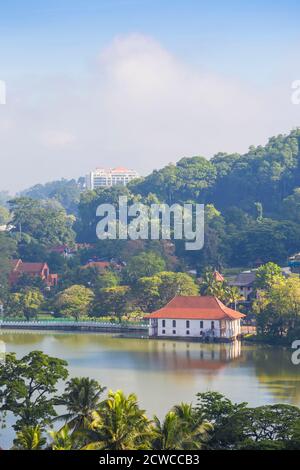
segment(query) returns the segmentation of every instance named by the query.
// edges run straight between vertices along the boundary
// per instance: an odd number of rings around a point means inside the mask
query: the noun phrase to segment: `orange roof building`
[[[111,267],[111,263],[107,261],[91,261],[82,267],[85,268],[96,268],[101,272],[106,270],[110,268]]]
[[[39,277],[43,281],[44,281],[47,287],[53,287],[57,285],[58,279],[58,274],[51,274],[47,263],[43,262],[24,262],[20,259],[15,259],[11,261],[11,270],[9,276],[9,281],[10,285],[14,285],[22,275],[26,275],[34,277]]]
[[[207,338],[231,340],[237,338],[241,332],[240,320],[246,316],[226,306],[218,299],[212,296],[176,296],[166,306],[144,317],[149,319],[149,335],[159,337],[189,337],[202,339]]]
[[[213,273],[213,274],[215,281],[220,282],[224,282],[225,279],[224,278],[219,272],[220,271],[215,270]]]

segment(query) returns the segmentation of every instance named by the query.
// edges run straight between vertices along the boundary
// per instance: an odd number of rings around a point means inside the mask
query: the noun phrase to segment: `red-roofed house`
[[[17,281],[22,275],[28,275],[34,277],[39,277],[43,281],[44,281],[47,287],[53,287],[57,285],[58,279],[58,274],[51,274],[48,266],[46,262],[36,263],[24,262],[20,259],[16,259],[11,262],[12,268],[9,277],[9,281],[10,285],[14,285]]]
[[[217,271],[215,271],[213,272],[213,276],[215,280],[215,281],[220,282],[224,282],[225,280],[223,276]]]
[[[85,265],[84,264],[83,268],[97,268],[100,272],[104,272],[112,266],[112,264],[108,261],[90,261]]]
[[[176,296],[166,306],[144,317],[149,319],[149,336],[160,337],[185,337],[202,338],[209,337],[213,338],[234,339],[241,334],[241,329],[240,321],[245,315],[230,308],[225,306],[220,300],[212,296]]]

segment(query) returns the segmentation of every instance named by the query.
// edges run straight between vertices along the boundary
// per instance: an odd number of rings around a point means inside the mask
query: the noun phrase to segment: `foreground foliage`
[[[65,380],[68,375],[65,362],[48,356],[37,351],[17,360],[14,354],[8,354],[6,365],[0,364],[0,405],[2,411],[10,411],[18,418],[14,427],[16,434],[13,446],[13,450],[39,450],[43,449],[62,450],[93,450],[97,449],[114,450],[125,450],[148,449],[158,450],[253,449],[300,449],[300,409],[295,406],[284,404],[261,406],[256,408],[248,407],[247,403],[234,403],[220,393],[208,392],[198,394],[196,404],[184,403],[175,406],[162,418],[155,416],[151,419],[146,416],[145,410],[141,409],[135,394],[126,395],[121,390],[108,392],[107,397],[103,396],[105,388],[95,380],[83,377],[70,379],[66,384],[64,393],[56,397],[57,384],[61,379]],[[60,405],[64,407],[64,412],[59,414]]]

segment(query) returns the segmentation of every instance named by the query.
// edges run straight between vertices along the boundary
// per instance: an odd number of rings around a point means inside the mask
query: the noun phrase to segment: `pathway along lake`
[[[70,376],[86,376],[96,379],[102,384],[113,390],[122,389],[127,393],[133,392],[137,394],[141,405],[150,418],[154,413],[161,417],[174,405],[183,401],[189,402],[195,399],[195,393],[211,390],[220,392],[237,402],[247,401],[251,405],[256,406],[281,402],[290,403],[300,406],[300,366],[293,365],[291,361],[292,350],[287,348],[258,345],[235,342],[231,344],[212,344],[165,340],[156,340],[144,338],[125,338],[118,335],[97,333],[76,333],[15,330],[1,330],[0,338],[5,344],[6,352],[16,352],[18,358],[33,350],[39,350],[49,355],[64,359],[68,362]],[[13,433],[9,427],[0,432],[0,445],[7,449],[10,443]]]

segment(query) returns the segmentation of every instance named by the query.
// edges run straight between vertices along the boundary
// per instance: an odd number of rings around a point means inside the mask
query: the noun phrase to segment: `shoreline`
[[[119,333],[131,332],[136,333],[148,332],[148,328],[137,325],[133,326],[123,325],[100,325],[66,324],[57,324],[59,323],[44,325],[38,324],[34,324],[31,321],[30,324],[23,324],[12,323],[0,324],[0,330],[24,330],[47,331],[55,331],[78,332],[90,332],[88,333],[96,332]]]

